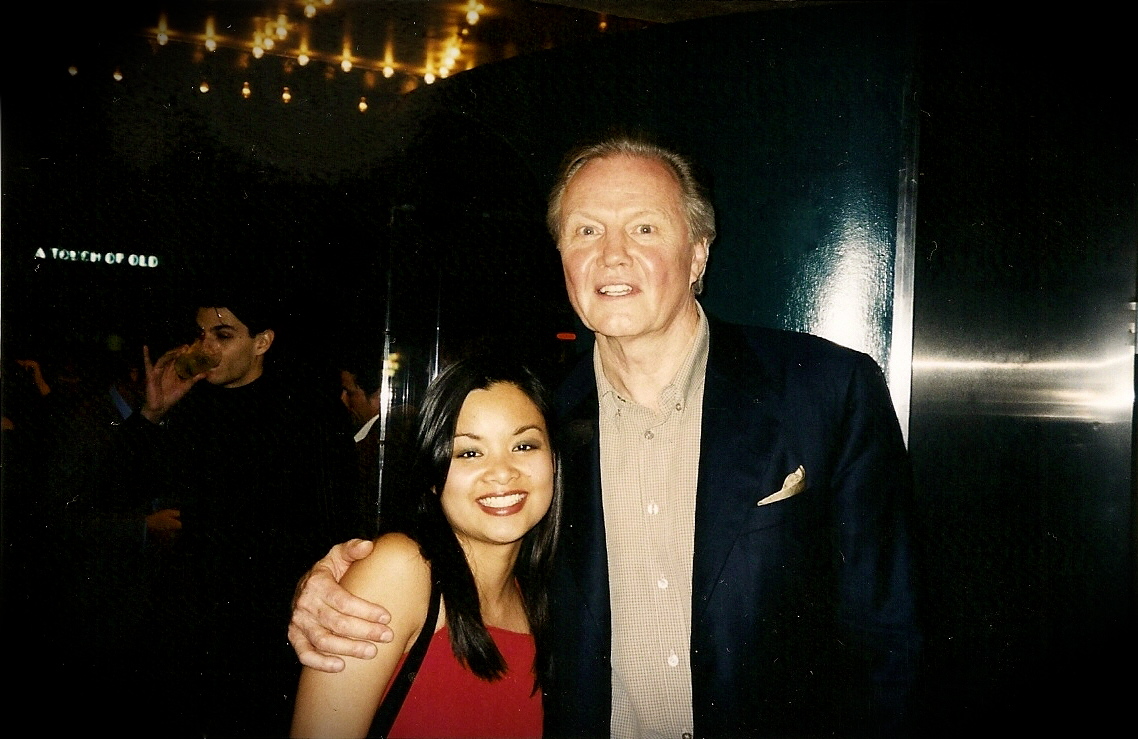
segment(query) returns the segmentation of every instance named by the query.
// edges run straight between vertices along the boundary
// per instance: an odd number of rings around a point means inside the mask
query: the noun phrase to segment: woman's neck
[[[523,600],[514,575],[514,568],[520,547],[520,542],[507,546],[486,544],[469,546],[465,549],[478,592],[483,622],[487,625],[524,633],[529,631]]]

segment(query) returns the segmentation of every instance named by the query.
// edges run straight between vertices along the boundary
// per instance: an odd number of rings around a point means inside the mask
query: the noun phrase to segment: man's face
[[[369,397],[362,388],[358,387],[355,374],[346,370],[341,370],[341,401],[348,410],[356,424],[361,427],[379,412],[379,392],[374,393],[373,397]]]
[[[220,360],[219,364],[206,375],[205,380],[212,385],[233,388],[248,384],[261,376],[263,369],[263,356],[271,345],[274,334],[270,329],[251,337],[248,327],[226,308],[203,307],[198,309],[196,318],[199,329],[199,340],[205,353]]]
[[[702,273],[708,251],[706,242],[691,243],[684,217],[679,182],[666,166],[652,158],[619,156],[592,160],[578,171],[563,195],[559,246],[568,294],[575,311],[588,328],[606,337],[642,337],[667,330],[695,300],[690,286]]]

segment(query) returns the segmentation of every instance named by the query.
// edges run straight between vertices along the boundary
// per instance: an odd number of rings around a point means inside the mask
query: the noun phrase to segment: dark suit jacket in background
[[[725,324],[710,318],[710,347],[704,398],[695,526],[691,651],[695,737],[780,736],[898,735],[913,686],[921,638],[916,622],[908,526],[912,489],[909,459],[881,369],[869,356],[810,335]],[[608,737],[611,705],[609,588],[600,480],[597,395],[591,355],[583,358],[558,391],[558,408],[566,495],[564,525],[553,587],[553,677],[546,696],[546,736]],[[785,478],[800,465],[805,468],[806,490],[762,507],[756,502],[781,488]]]
[[[368,524],[364,531],[364,538],[373,538],[378,535],[379,521],[379,495],[381,443],[380,437],[382,429],[381,420],[377,419],[363,439],[355,442],[355,448],[358,471],[359,494],[358,499],[358,515],[360,520]]]

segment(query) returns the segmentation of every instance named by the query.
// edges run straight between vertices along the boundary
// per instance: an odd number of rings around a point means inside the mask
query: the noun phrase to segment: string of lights
[[[290,3],[256,2],[226,3],[202,2],[193,13],[183,6],[157,12],[156,22],[137,31],[155,56],[179,45],[188,51],[198,76],[191,84],[202,95],[215,90],[234,91],[246,100],[258,96],[275,97],[286,106],[295,100],[300,70],[318,68],[324,72],[315,78],[327,81],[353,80],[359,89],[351,99],[361,114],[369,111],[369,95],[398,96],[482,64],[532,50],[535,43],[543,48],[607,32],[610,22],[604,14],[575,10],[570,22],[541,28],[516,17],[512,28],[504,33],[501,24],[521,10],[533,13],[535,4],[513,0],[485,3],[479,0],[378,2],[355,0],[294,0]],[[119,62],[110,73],[117,83],[148,72]],[[487,19],[502,22],[488,34],[478,34]],[[274,62],[278,65],[271,75],[256,68]],[[78,77],[82,64],[74,62],[67,72]],[[589,15],[588,24],[580,23],[582,14]],[[565,17],[567,9],[552,8]]]

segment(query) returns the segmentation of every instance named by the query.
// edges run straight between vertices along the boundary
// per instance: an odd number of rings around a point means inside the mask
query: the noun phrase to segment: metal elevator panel
[[[1124,704],[1135,687],[1129,673],[1134,655],[1134,294],[1138,262],[1138,152],[1131,118],[1118,91],[1129,84],[1110,28],[1067,17],[1062,34],[1023,35],[1012,24],[978,24],[946,12],[930,12],[922,54],[920,175],[917,201],[910,445],[917,478],[929,627],[927,720],[929,734],[955,735],[981,725],[996,731],[1044,730],[1063,706]],[[1087,731],[1124,719],[1115,709],[1081,719]],[[1057,54],[1053,38],[1067,38],[1072,44]]]

